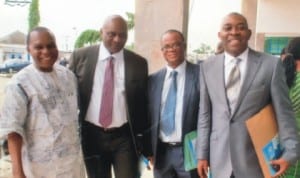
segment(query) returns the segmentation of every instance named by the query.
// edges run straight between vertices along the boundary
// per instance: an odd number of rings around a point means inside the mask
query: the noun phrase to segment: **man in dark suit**
[[[282,156],[276,160],[272,160],[271,164],[279,166],[279,168],[274,178],[283,174],[290,164],[296,161],[300,154],[300,145],[297,133],[295,119],[288,93],[288,89],[286,85],[284,70],[280,60],[270,55],[252,50],[248,46],[248,41],[251,35],[246,18],[242,15],[238,13],[230,13],[224,18],[218,35],[223,45],[225,52],[214,56],[202,63],[200,79],[201,86],[200,97],[200,107],[198,123],[197,153],[198,163],[198,170],[200,177],[207,177],[208,165],[214,178],[262,178],[263,176],[253,145],[246,127],[245,121],[254,115],[267,105],[271,103],[275,111],[279,132],[279,136],[280,142],[284,149]]]
[[[146,60],[140,56],[123,48],[127,40],[127,26],[126,22],[121,16],[113,15],[106,19],[100,32],[103,40],[101,44],[80,49],[73,52],[70,61],[70,68],[78,78],[80,103],[80,118],[83,150],[88,176],[91,178],[111,178],[111,168],[112,164],[116,178],[132,178],[136,177],[138,164],[137,153],[141,151],[139,146],[143,137],[143,132],[148,128],[147,115],[147,108],[146,104],[148,68]],[[147,157],[147,145],[144,150]]]
[[[185,55],[186,45],[182,33],[176,30],[168,30],[161,36],[161,51],[167,63],[166,67],[155,73],[150,76],[149,81],[148,95],[149,99],[149,114],[152,127],[151,132],[151,138],[153,154],[152,161],[154,165],[154,178],[171,178],[175,177],[182,178],[186,178],[197,177],[196,170],[189,172],[185,171],[184,166],[183,146],[184,136],[190,132],[196,130],[198,111],[200,90],[199,83],[199,65],[192,64],[185,60]],[[176,92],[171,96],[171,92],[173,87],[175,88]],[[169,102],[169,98],[171,101],[171,107]],[[173,77],[175,73],[175,79]]]

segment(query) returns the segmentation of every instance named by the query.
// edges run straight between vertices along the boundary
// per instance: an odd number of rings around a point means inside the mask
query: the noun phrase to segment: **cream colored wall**
[[[257,18],[257,8],[258,0],[243,0],[241,4],[241,12],[247,19],[249,27],[252,31],[252,34],[250,39],[248,43],[248,45],[252,48],[256,48],[256,28],[257,22],[256,24]]]
[[[169,29],[176,29],[183,32],[186,37],[187,33],[187,28],[188,8],[189,0],[136,0],[135,19],[135,42],[134,51],[147,58],[148,59],[149,69],[150,73],[154,72],[163,67],[166,63],[161,54],[160,48],[160,38],[162,33]]]
[[[258,12],[256,28],[256,33],[263,33],[267,36],[294,36],[300,34],[299,28],[300,30],[300,0],[259,0],[258,7]]]

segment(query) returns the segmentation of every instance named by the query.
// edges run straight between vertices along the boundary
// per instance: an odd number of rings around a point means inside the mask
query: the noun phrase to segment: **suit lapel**
[[[98,61],[98,57],[100,52],[99,49],[99,45],[97,45],[93,47],[93,48],[88,54],[86,65],[85,72],[84,70],[85,74],[84,76],[85,78],[84,80],[88,82],[86,85],[86,92],[88,95],[88,100],[86,101],[90,101],[94,79],[94,75],[96,67]]]
[[[242,83],[241,89],[237,103],[236,108],[233,114],[232,113],[232,118],[239,108],[240,105],[242,100],[245,96],[254,79],[257,72],[261,64],[262,60],[259,59],[260,55],[259,57],[258,53],[255,53],[253,50],[249,49],[248,58],[246,66],[246,72],[245,76],[243,80],[243,85]]]
[[[131,68],[130,57],[129,59],[128,54],[126,50],[124,48],[124,69],[125,75],[124,73],[125,81],[125,86],[126,98],[127,96],[127,92],[128,88],[127,88],[129,81],[129,77],[130,79],[132,69]]]
[[[125,75],[124,73],[125,81],[125,88],[126,100],[130,100],[128,99],[129,95],[128,93],[130,89],[130,82],[134,77],[134,70],[135,70],[137,69],[134,69],[133,64],[132,56],[130,56],[130,54],[125,48],[124,50],[124,71]],[[127,105],[130,105],[129,101],[127,101]]]
[[[155,85],[153,86],[155,87],[154,92],[155,93],[154,96],[156,96],[152,99],[154,99],[154,108],[155,106],[154,110],[156,114],[156,117],[153,118],[157,118],[159,119],[155,122],[159,123],[160,119],[161,106],[161,102],[163,86],[166,73],[166,69],[163,69],[162,71],[158,73],[158,75],[156,79],[156,81],[154,81]],[[152,94],[151,96],[153,96]]]
[[[211,71],[215,72],[210,75],[213,76],[214,76],[212,80],[217,84],[220,84],[220,86],[216,86],[215,88],[219,91],[216,92],[220,92],[220,99],[223,100],[222,103],[227,103],[227,108],[229,112],[229,106],[227,101],[227,97],[225,87],[224,67],[224,63],[225,57],[224,52],[223,54],[219,55],[216,56],[215,63],[210,66],[214,66],[214,70]]]
[[[193,70],[192,72],[193,68],[192,69],[191,64],[188,62],[186,63],[185,80],[184,93],[183,102],[182,119],[183,117],[182,122],[185,123],[184,118],[186,118],[188,103],[189,103],[192,92],[192,88],[195,83],[195,78]],[[183,123],[183,125],[182,130],[184,126],[184,124]]]

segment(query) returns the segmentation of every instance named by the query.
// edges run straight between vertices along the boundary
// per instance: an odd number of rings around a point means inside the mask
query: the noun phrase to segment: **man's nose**
[[[119,42],[123,40],[123,39],[120,35],[116,35],[114,38],[115,43],[116,42]]]
[[[235,27],[233,28],[232,28],[230,32],[232,33],[230,34],[236,34],[240,33],[240,29],[236,27]]]
[[[42,50],[43,53],[49,53],[50,49],[46,47],[45,46]]]

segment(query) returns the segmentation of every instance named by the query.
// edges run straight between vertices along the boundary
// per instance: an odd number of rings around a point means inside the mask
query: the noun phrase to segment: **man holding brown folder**
[[[238,13],[230,13],[224,18],[218,35],[224,47],[225,52],[212,57],[204,62],[201,69],[200,80],[200,105],[198,125],[197,151],[198,165],[198,172],[201,177],[207,177],[207,171],[209,166],[213,178],[262,178],[263,174],[253,145],[246,127],[245,121],[257,113],[267,105],[271,103],[274,108],[278,126],[280,143],[284,149],[282,156],[278,159],[272,161],[272,164],[277,166],[278,170],[274,177],[281,175],[285,172],[287,168],[299,158],[300,154],[300,142],[297,134],[295,118],[288,95],[288,89],[285,82],[285,76],[283,67],[280,60],[266,54],[257,52],[247,47],[251,34],[246,18],[242,15]]]

